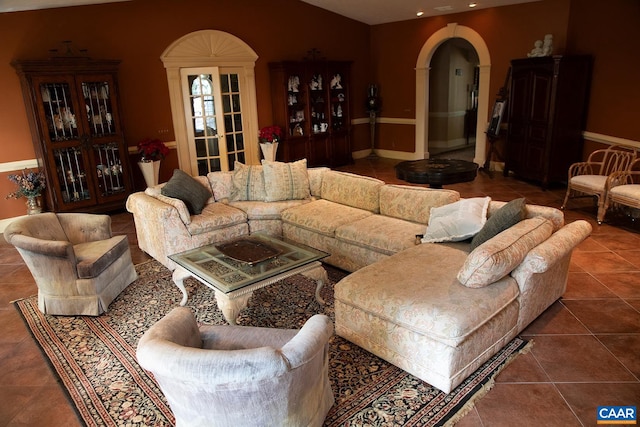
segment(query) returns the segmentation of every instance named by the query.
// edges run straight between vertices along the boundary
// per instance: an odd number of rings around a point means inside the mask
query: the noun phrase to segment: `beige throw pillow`
[[[469,254],[463,266],[456,277],[464,285],[471,288],[478,288],[487,286],[505,276],[521,263],[529,251],[550,237],[553,231],[553,224],[542,216],[523,220],[480,245]]]
[[[288,200],[298,200],[310,198],[310,184],[307,171],[307,160],[303,159],[298,161],[288,163],[267,161],[263,159],[262,163],[266,196],[265,200],[268,202]]]
[[[265,201],[266,197],[265,189],[265,185],[262,166],[258,165],[246,165],[240,162],[236,161],[234,165],[233,178],[232,176],[233,187],[231,197],[231,201]]]

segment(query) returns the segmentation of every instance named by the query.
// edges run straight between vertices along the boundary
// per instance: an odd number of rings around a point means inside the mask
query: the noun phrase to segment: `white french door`
[[[232,68],[206,67],[204,68],[182,68],[180,74],[189,151],[189,160],[192,171],[197,171],[197,175],[205,175],[210,172],[232,170],[236,160],[246,164],[244,125],[241,90],[241,73]]]

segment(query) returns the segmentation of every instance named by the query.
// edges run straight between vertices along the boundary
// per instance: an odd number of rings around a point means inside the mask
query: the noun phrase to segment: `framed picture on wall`
[[[488,128],[486,132],[488,136],[496,138],[499,136],[501,122],[504,115],[505,110],[506,106],[506,100],[500,99],[495,102],[492,112],[491,120],[490,120]]]

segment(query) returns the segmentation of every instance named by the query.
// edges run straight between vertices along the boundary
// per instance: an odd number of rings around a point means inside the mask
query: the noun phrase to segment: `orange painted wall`
[[[165,69],[160,58],[164,50],[178,38],[197,30],[214,29],[228,32],[240,38],[254,49],[260,58],[255,65],[259,126],[270,125],[272,118],[268,62],[285,60],[302,60],[311,48],[317,48],[326,59],[353,60],[352,79],[354,96],[362,95],[362,102],[354,102],[355,115],[364,116],[364,99],[370,71],[369,54],[369,26],[296,0],[219,0],[208,2],[192,0],[136,0],[129,2],[0,14],[0,127],[0,163],[35,158],[18,78],[10,63],[14,59],[46,58],[50,49],[59,47],[60,42],[70,39],[77,48],[86,49],[93,58],[121,59],[119,82],[126,139],[131,147],[145,136],[158,137],[166,141],[174,140]],[[3,196],[0,200],[0,219],[24,214],[24,201],[4,200]],[[173,152],[161,169],[161,180],[166,180],[177,165],[177,156]],[[6,189],[8,180],[0,173],[0,192]],[[132,169],[137,182],[141,183],[141,175],[134,164]]]
[[[554,34],[554,45],[557,53],[564,51],[570,0],[548,0],[545,1],[487,9],[423,19],[379,25],[372,28],[372,50],[376,56],[374,62],[375,80],[380,82],[380,92],[382,99],[384,117],[415,118],[415,69],[418,56],[426,41],[437,31],[452,23],[469,27],[479,33],[487,45],[491,59],[490,100],[494,99],[495,95],[504,83],[511,59],[522,57],[533,47],[533,42],[548,33]],[[393,150],[413,152],[415,148],[413,132],[406,132],[403,140],[387,141],[381,138],[378,147]],[[399,125],[380,125],[395,128]],[[413,125],[409,128],[415,133]],[[381,129],[381,135],[386,131]]]
[[[450,23],[467,26],[478,32],[487,44],[491,60],[490,97],[492,101],[504,82],[511,59],[525,57],[533,46],[533,42],[548,33],[554,34],[554,54],[590,54],[595,58],[587,125],[585,130],[612,136],[640,141],[640,129],[637,125],[637,101],[640,97],[640,87],[636,77],[640,64],[637,43],[640,38],[640,2],[625,0],[608,1],[605,8],[599,0],[544,0],[537,2],[480,10],[464,13],[372,26],[372,46],[373,80],[378,82],[383,106],[382,117],[399,118],[415,118],[415,67],[419,52],[430,36]],[[381,124],[379,134],[387,135],[391,138],[379,138],[377,148],[410,152],[414,152],[413,126],[403,126],[412,129],[401,136],[397,124]]]
[[[587,131],[639,141],[640,135],[636,113],[640,90],[636,77],[640,62],[636,44],[640,37],[640,2],[633,0],[609,0],[603,9],[601,0],[545,0],[517,5],[373,26],[366,25],[295,0],[217,0],[213,2],[190,0],[135,0],[129,2],[0,14],[0,159],[0,163],[32,159],[34,155],[18,78],[10,63],[14,59],[43,58],[63,40],[72,40],[76,47],[87,49],[94,58],[121,59],[120,88],[126,139],[131,146],[146,135],[169,141],[174,139],[165,70],[159,57],[172,42],[190,32],[205,29],[222,30],[238,36],[257,52],[256,77],[259,126],[269,125],[272,119],[268,67],[270,61],[302,59],[313,46],[329,59],[353,60],[352,91],[354,118],[367,117],[364,107],[367,85],[372,82],[378,83],[382,100],[382,117],[415,119],[415,66],[420,49],[432,34],[452,22],[472,28],[484,38],[491,56],[491,100],[502,85],[511,59],[525,56],[535,41],[547,33],[553,33],[557,53],[589,53],[595,57]],[[414,150],[414,126],[393,124],[380,126],[377,131],[379,147],[410,152]],[[0,173],[0,219],[24,214],[24,201],[5,200],[3,195],[12,190],[4,172]],[[368,124],[355,126],[353,151],[370,148]],[[161,178],[167,179],[177,161],[173,154],[163,166]]]
[[[579,2],[574,2],[571,12],[568,34],[568,48],[577,53],[589,53],[594,57],[594,61],[587,130],[592,132],[640,141],[640,114],[638,114],[638,100],[640,100],[640,84],[639,80],[640,58],[638,43],[640,39],[640,1],[610,0],[605,3],[595,0],[584,0]]]

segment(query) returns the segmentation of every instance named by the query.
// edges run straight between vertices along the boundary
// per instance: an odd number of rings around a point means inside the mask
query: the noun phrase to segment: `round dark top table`
[[[462,182],[473,181],[477,174],[478,164],[464,160],[450,159],[421,159],[423,160],[407,161],[401,162],[395,166],[397,178],[411,183],[428,184],[432,188],[442,188],[442,185]]]

